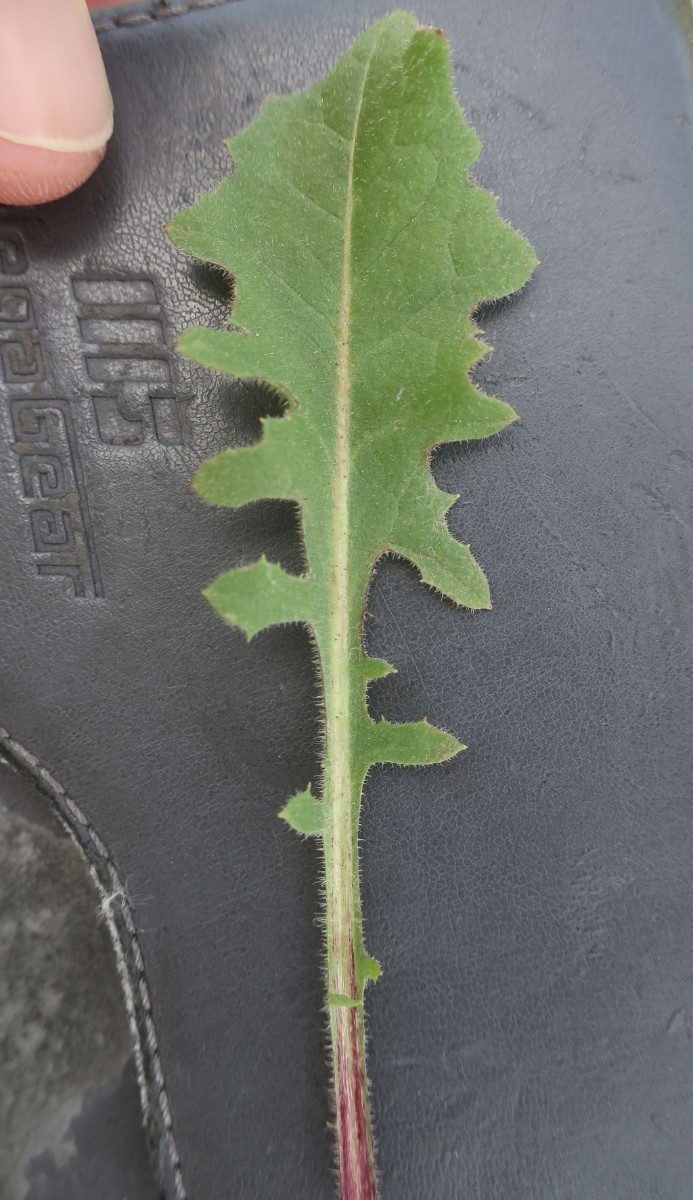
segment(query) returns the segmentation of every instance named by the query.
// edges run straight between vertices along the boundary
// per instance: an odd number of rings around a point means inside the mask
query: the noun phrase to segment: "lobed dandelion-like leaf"
[[[383,554],[394,553],[414,563],[423,581],[459,605],[478,610],[490,607],[488,583],[468,548],[451,537],[444,515],[457,498],[437,489],[429,468],[430,451],[441,442],[488,437],[516,418],[512,408],[479,390],[468,374],[487,351],[471,315],[480,303],[515,292],[527,281],[537,261],[530,246],[500,218],[494,197],[471,183],[467,172],[481,149],[454,96],[448,46],[440,31],[421,28],[411,14],[396,12],[365,31],[324,80],[300,95],[269,98],[252,126],[228,142],[236,171],[212,193],[175,218],[169,230],[178,247],[233,274],[235,283],[234,330],[193,329],[180,339],[181,352],[220,373],[266,381],[287,400],[283,416],[264,420],[262,441],[249,448],[226,450],[200,468],[193,486],[210,503],[236,507],[270,496],[299,504],[308,571],[300,578],[265,560],[220,576],[205,593],[218,613],[250,638],[272,624],[301,621],[312,629],[324,686],[325,742],[322,777],[289,801],[280,815],[299,833],[321,839],[326,903],[327,998],[330,1017],[340,1184],[342,1200],[373,1200],[377,1192],[365,1066],[364,986],[381,972],[364,947],[359,884],[358,833],[362,788],[373,763],[430,764],[449,758],[463,748],[457,739],[423,721],[400,725],[371,719],[366,704],[368,682],[394,669],[365,655],[362,638],[364,606],[372,570]]]

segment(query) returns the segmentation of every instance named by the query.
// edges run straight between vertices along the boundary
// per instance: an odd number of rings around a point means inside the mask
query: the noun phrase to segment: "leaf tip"
[[[188,351],[191,341],[191,335],[199,331],[193,328],[181,333],[174,343],[174,351],[177,353],[190,358]]]
[[[467,750],[468,746],[460,742],[457,738],[452,735],[448,735],[449,740],[448,745],[444,750],[439,761],[446,761]]]

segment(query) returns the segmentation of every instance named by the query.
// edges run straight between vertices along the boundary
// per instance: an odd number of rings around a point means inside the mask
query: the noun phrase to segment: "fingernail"
[[[66,153],[81,153],[101,149],[109,139],[113,126],[112,100],[98,43],[85,0],[0,0],[0,137],[19,145]]]

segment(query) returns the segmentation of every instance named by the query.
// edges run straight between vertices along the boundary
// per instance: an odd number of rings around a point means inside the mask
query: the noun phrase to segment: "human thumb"
[[[84,182],[100,163],[113,127],[112,101],[98,43],[85,0],[0,0],[0,204],[36,204],[63,197]]]

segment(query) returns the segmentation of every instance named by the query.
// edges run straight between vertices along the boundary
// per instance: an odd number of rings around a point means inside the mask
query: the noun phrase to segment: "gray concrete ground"
[[[154,1200],[156,1193],[148,1170],[128,1025],[109,935],[98,911],[99,899],[80,853],[63,830],[47,800],[6,762],[0,759],[0,1196],[5,1200]]]

